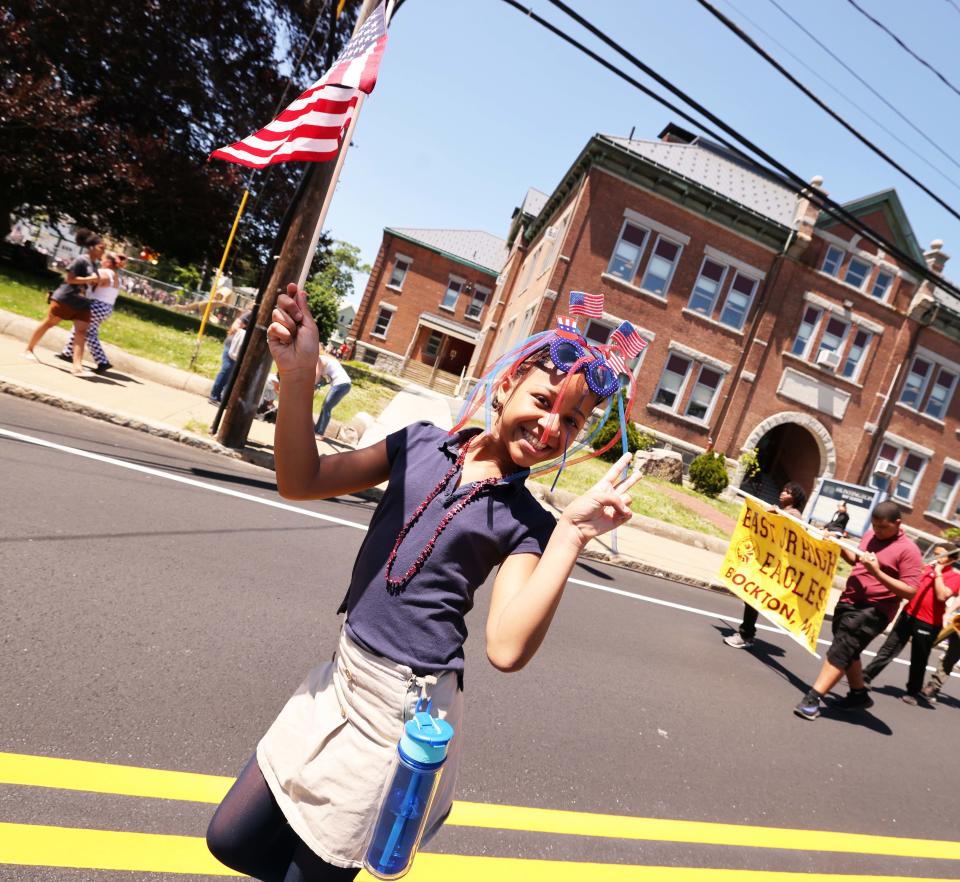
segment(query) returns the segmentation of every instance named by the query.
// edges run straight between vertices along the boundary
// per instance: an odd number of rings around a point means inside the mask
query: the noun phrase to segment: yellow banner
[[[832,541],[815,538],[797,522],[788,517],[770,512],[750,499],[744,501],[719,577],[729,590],[787,632],[810,652],[814,653],[839,558],[839,547]]]

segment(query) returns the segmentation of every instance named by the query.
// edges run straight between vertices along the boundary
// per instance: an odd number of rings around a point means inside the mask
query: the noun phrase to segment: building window
[[[464,280],[451,276],[449,279],[448,286],[440,305],[440,308],[451,311],[455,311],[456,303],[464,284]]]
[[[723,377],[723,373],[701,364],[699,375],[691,393],[685,412],[687,416],[702,420],[706,420],[711,409]]]
[[[608,273],[618,277],[631,284],[637,273],[642,253],[648,234],[646,230],[625,220],[620,235],[609,264]]]
[[[585,339],[591,342],[601,345],[606,345],[613,327],[594,319],[589,319],[584,334]]]
[[[869,344],[872,335],[868,332],[858,328],[855,333],[842,368],[841,375],[848,379],[855,380],[859,373],[863,360],[863,356]]]
[[[927,462],[927,457],[890,442],[884,442],[881,446],[871,481],[872,485],[884,491],[892,498],[908,503],[912,503],[922,474]]]
[[[956,490],[960,485],[960,470],[945,465],[942,471],[940,479],[935,489],[929,506],[928,511],[954,520],[960,512],[960,508],[957,504]]]
[[[475,286],[473,296],[470,303],[467,308],[465,316],[472,319],[479,319],[481,313],[490,293],[490,289]]]
[[[720,322],[741,331],[748,313],[758,282],[738,272],[735,276],[729,291],[722,311],[720,315]]]
[[[659,296],[665,297],[681,251],[681,246],[664,238],[659,236],[654,247],[641,283],[641,288]]]
[[[393,315],[393,311],[385,307],[381,307],[378,314],[374,327],[371,333],[374,336],[385,338]]]
[[[853,256],[849,263],[843,280],[848,284],[858,289],[862,289],[865,281],[870,272],[870,264]]]
[[[822,266],[822,271],[837,278],[843,257],[843,252],[838,248],[831,245],[827,249]]]
[[[658,386],[654,395],[654,403],[663,405],[675,411],[682,395],[682,391],[691,365],[691,360],[676,354],[670,354],[667,361]]]
[[[388,284],[390,288],[401,289],[407,273],[410,267],[412,260],[401,255],[396,255],[393,268]]]
[[[894,278],[891,273],[881,271],[878,274],[871,289],[871,295],[875,298],[882,301],[886,299]]]
[[[424,354],[427,358],[434,359],[436,358],[443,338],[442,334],[436,330],[432,330],[424,348]]]
[[[711,318],[726,271],[725,266],[707,258],[704,261],[698,278],[691,293],[688,308]]]
[[[800,357],[805,357],[813,337],[822,312],[815,307],[807,306],[804,311],[803,317],[799,328],[791,349],[791,353]]]
[[[818,360],[821,352],[836,352],[838,353],[843,344],[847,333],[850,327],[849,323],[837,317],[831,316],[827,321],[823,333],[821,337],[817,354]]]
[[[948,368],[925,355],[916,355],[910,367],[899,398],[900,403],[908,407],[938,419],[943,419],[950,405],[957,382],[957,369],[952,366]]]

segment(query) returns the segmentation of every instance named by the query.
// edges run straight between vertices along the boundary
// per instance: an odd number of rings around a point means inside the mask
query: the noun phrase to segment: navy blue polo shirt
[[[402,592],[392,596],[386,585],[386,564],[397,537],[406,522],[455,462],[460,445],[481,430],[467,429],[454,436],[428,422],[417,422],[386,437],[391,472],[387,489],[376,510],[354,566],[346,604],[348,633],[363,647],[390,660],[410,666],[419,675],[455,670],[462,681],[464,661],[463,645],[468,634],[464,618],[473,605],[474,592],[508,555],[525,552],[542,554],[556,523],[520,480],[500,480],[484,490],[449,522],[421,570],[412,577]],[[393,578],[400,578],[418,557],[445,513],[473,488],[473,483],[457,487],[458,472],[435,498],[404,539],[392,569]]]

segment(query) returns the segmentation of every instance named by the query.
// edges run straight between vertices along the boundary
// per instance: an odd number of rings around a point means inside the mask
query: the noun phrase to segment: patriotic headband
[[[550,365],[567,375],[555,399],[555,408],[559,407],[574,376],[581,373],[592,392],[606,402],[606,407],[583,440],[574,443],[558,460],[540,465],[531,470],[531,474],[539,474],[558,469],[557,478],[564,467],[601,455],[618,441],[617,435],[598,450],[584,454],[609,417],[616,399],[621,428],[620,439],[624,453],[628,451],[626,421],[632,411],[636,382],[625,362],[639,355],[647,344],[630,322],[625,321],[613,331],[608,342],[602,345],[586,341],[573,316],[580,315],[592,318],[602,318],[604,295],[570,291],[569,315],[558,315],[556,329],[532,335],[501,356],[486,375],[480,379],[465,402],[456,425],[450,430],[452,434],[458,431],[483,407],[486,433],[491,431],[495,389],[507,378],[516,376],[519,368],[534,354],[548,349]],[[547,423],[551,427],[559,423],[559,413],[554,408]],[[542,441],[546,442],[549,429],[545,428]]]

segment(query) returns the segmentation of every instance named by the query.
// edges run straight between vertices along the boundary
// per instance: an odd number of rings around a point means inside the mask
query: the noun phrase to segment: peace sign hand
[[[621,480],[620,476],[632,457],[627,452],[608,471],[605,476],[590,489],[567,506],[560,519],[576,530],[584,546],[591,540],[612,530],[630,520],[633,514],[630,508],[632,499],[628,491],[642,476],[638,471]]]

